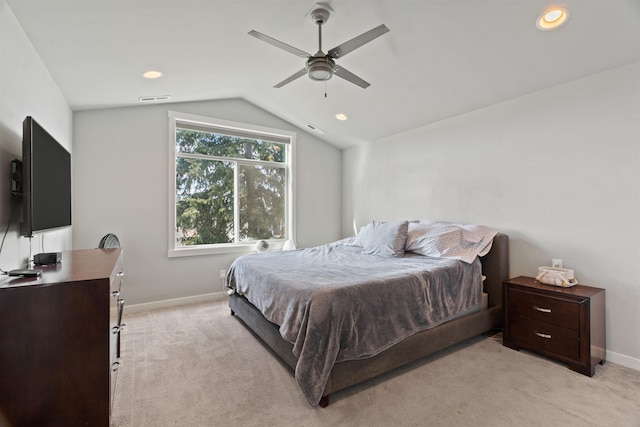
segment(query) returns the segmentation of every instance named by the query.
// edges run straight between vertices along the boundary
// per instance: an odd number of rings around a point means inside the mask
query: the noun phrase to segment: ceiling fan
[[[322,25],[326,23],[333,10],[327,3],[318,2],[310,13],[313,22],[317,24],[318,28],[319,49],[317,53],[313,55],[270,37],[254,30],[250,31],[248,34],[258,39],[303,58],[308,58],[305,67],[273,87],[279,88],[306,74],[314,81],[327,81],[334,75],[342,78],[363,88],[367,88],[370,84],[341,66],[336,64],[335,60],[342,57],[365,44],[390,31],[384,24],[374,28],[330,50],[325,54],[322,50]]]

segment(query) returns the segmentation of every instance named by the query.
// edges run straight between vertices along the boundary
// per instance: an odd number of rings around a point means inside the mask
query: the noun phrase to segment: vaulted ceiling
[[[535,19],[555,2],[544,0],[326,0],[335,11],[323,28],[324,52],[382,23],[391,31],[336,61],[371,84],[366,90],[335,76],[327,82],[314,82],[304,76],[277,90],[273,86],[303,67],[305,60],[247,35],[253,29],[310,53],[318,51],[317,29],[308,14],[316,2],[295,0],[6,0],[73,110],[140,105],[139,97],[170,95],[173,102],[241,97],[306,130],[307,123],[325,131],[320,137],[339,147],[368,142],[605,70],[640,61],[640,0],[565,0],[560,3],[570,11],[570,18],[564,26],[550,32],[536,29]],[[160,70],[164,76],[153,80],[142,78],[143,71]],[[337,121],[335,113],[345,113],[349,120]]]

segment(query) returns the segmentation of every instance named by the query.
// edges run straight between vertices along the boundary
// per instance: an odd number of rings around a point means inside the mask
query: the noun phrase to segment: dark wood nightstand
[[[530,277],[519,276],[504,282],[503,302],[504,316],[504,324],[503,345],[518,350],[522,348],[540,353],[568,364],[571,369],[588,376],[594,376],[597,363],[604,364],[606,349],[605,322],[605,289],[579,285],[567,288],[545,285]]]

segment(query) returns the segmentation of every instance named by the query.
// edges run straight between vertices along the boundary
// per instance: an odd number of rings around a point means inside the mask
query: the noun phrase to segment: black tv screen
[[[71,157],[68,151],[61,145],[29,115],[23,123],[23,221],[21,225],[21,235],[29,237],[34,233],[72,225],[71,224]]]

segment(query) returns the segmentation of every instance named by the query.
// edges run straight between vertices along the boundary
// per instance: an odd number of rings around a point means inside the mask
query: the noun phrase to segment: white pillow
[[[498,232],[485,226],[470,224],[460,224],[441,222],[422,221],[418,223],[409,223],[405,250],[431,257],[458,259],[471,264],[477,256],[483,256],[490,250],[493,238]]]
[[[363,247],[362,252],[366,254],[385,256],[396,256],[400,257],[404,255],[406,239],[407,239],[408,221],[392,222],[382,222],[375,221],[362,228],[354,243]]]
[[[373,223],[370,223],[360,228],[360,230],[356,236],[351,244],[355,246],[358,246],[363,247],[368,238],[368,236],[371,231],[373,227]]]

